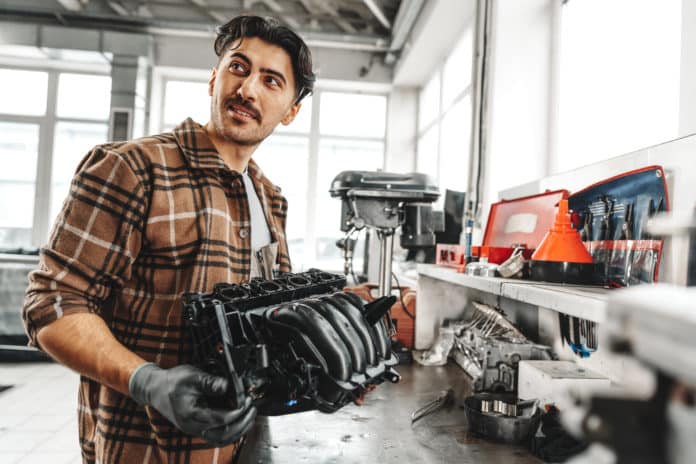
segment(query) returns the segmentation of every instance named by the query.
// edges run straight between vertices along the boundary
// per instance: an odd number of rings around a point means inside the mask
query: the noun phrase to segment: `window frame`
[[[314,266],[316,261],[317,225],[316,211],[317,203],[316,194],[318,187],[318,179],[319,147],[324,140],[382,142],[381,170],[385,170],[387,159],[387,135],[389,124],[389,106],[391,95],[388,87],[364,90],[360,83],[333,82],[319,80],[316,85],[312,97],[310,125],[308,132],[292,130],[292,124],[283,132],[276,131],[270,137],[276,139],[306,137],[308,141],[307,180],[305,193],[306,209],[306,217],[304,230],[305,243],[303,256],[292,256],[294,268],[298,272],[301,266]],[[385,98],[385,121],[384,132],[381,137],[374,137],[323,135],[319,133],[319,123],[321,115],[321,97],[324,92],[381,96]],[[152,78],[149,133],[154,134],[162,132],[164,128],[164,106],[167,81],[209,82],[210,72],[205,70],[159,66],[153,69]],[[341,234],[337,222],[336,227],[337,236]]]
[[[22,115],[7,113],[0,113],[0,121],[5,122],[36,124],[39,128],[39,134],[34,196],[34,208],[32,218],[32,231],[29,246],[33,248],[39,247],[46,242],[51,224],[54,219],[50,217],[51,197],[53,183],[52,174],[56,124],[60,122],[93,123],[103,123],[108,125],[110,119],[91,119],[57,116],[58,85],[59,75],[64,73],[71,74],[97,75],[111,77],[110,66],[81,64],[72,66],[68,64],[57,65],[53,63],[47,66],[45,62],[26,62],[19,60],[0,60],[0,68],[23,71],[38,71],[48,73],[46,112],[42,115],[36,116]]]
[[[442,164],[443,147],[442,140],[442,123],[448,113],[459,103],[468,96],[472,102],[471,109],[472,113],[470,126],[473,125],[474,118],[473,91],[474,82],[473,75],[475,69],[474,60],[473,38],[471,42],[472,48],[472,75],[466,87],[458,93],[448,102],[444,102],[445,68],[452,55],[451,53],[444,57],[439,63],[433,74],[432,79],[437,79],[439,89],[437,111],[435,118],[422,124],[420,107],[422,93],[430,81],[425,82],[419,89],[417,104],[416,125],[417,129],[416,142],[416,156],[414,162],[414,171],[421,162],[421,157],[427,155],[419,152],[418,148],[422,139],[431,129],[435,128],[437,135],[437,152],[435,157],[432,161],[436,167],[436,183],[442,189],[440,183],[441,175],[440,168]],[[451,50],[458,50],[460,42],[466,40],[467,34],[474,34],[473,30],[464,29],[458,40],[457,45]],[[467,155],[468,160],[470,164],[472,153],[472,137],[470,137]],[[463,184],[458,190],[469,191],[468,179],[464,179]],[[466,129],[472,131],[472,126]],[[471,23],[468,27],[474,27]]]

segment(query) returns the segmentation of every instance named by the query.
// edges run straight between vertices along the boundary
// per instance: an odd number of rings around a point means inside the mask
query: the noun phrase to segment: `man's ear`
[[[284,125],[289,125],[295,118],[301,107],[301,103],[297,103],[292,105],[288,111],[285,116],[280,122]]]
[[[208,91],[210,97],[211,96],[213,95],[214,82],[215,83],[217,72],[217,68],[213,67],[209,81],[209,87]]]

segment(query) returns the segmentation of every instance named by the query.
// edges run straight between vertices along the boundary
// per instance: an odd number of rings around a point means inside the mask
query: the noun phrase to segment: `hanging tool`
[[[592,240],[592,230],[593,216],[591,208],[588,207],[585,212],[583,218],[583,224],[581,232],[581,241],[588,241]]]
[[[601,227],[600,240],[612,240],[611,217],[613,210],[614,201],[605,195],[601,200],[603,204],[603,211]]]
[[[634,203],[626,203],[624,211],[624,221],[622,227],[621,240],[633,240],[634,212]]]

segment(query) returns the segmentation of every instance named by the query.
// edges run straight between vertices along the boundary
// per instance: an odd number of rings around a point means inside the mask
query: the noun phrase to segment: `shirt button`
[[[239,236],[243,239],[247,238],[248,234],[248,230],[243,228],[244,229],[240,229],[239,234]]]

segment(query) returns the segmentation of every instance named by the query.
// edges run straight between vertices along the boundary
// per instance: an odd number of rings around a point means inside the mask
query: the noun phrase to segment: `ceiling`
[[[424,2],[415,0],[3,0],[0,6],[0,20],[60,25],[74,27],[176,35],[212,34],[217,26],[240,14],[249,13],[275,17],[288,26],[299,32],[311,46],[326,46],[340,48],[398,53]]]

